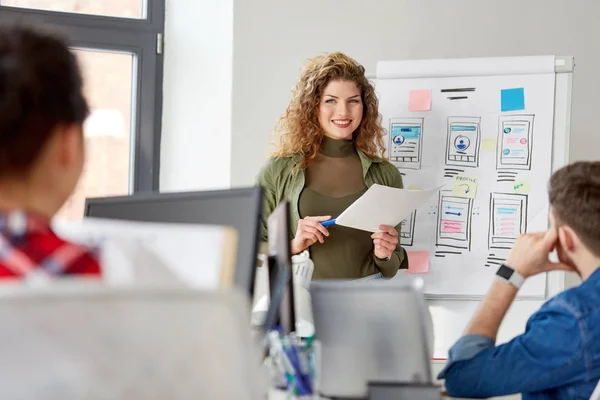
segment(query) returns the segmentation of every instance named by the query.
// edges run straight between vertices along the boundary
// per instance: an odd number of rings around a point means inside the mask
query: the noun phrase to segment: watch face
[[[497,275],[507,280],[509,280],[513,273],[513,270],[510,268],[504,265],[501,265],[497,272]]]

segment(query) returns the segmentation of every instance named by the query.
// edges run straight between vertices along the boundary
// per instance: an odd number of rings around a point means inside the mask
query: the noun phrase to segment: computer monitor
[[[281,327],[284,332],[288,333],[296,330],[296,321],[294,297],[294,288],[292,274],[292,267],[290,241],[290,207],[289,202],[285,201],[278,205],[268,218],[268,267],[270,303],[267,312],[264,325],[265,331],[272,329],[277,325]]]
[[[90,198],[86,200],[84,215],[88,217],[137,221],[171,223],[209,224],[230,226],[237,230],[238,236],[237,262],[235,276],[235,286],[245,291],[252,297],[254,288],[255,271],[256,267],[263,191],[260,187],[224,190],[176,193],[143,193],[125,196],[98,198]]]
[[[422,279],[407,277],[406,279],[387,281],[314,281],[310,287],[316,336],[322,346],[321,360],[320,391],[325,397],[367,397],[370,383],[410,384],[423,386],[432,384],[430,361],[433,351],[433,328],[431,318],[422,291],[423,284]]]

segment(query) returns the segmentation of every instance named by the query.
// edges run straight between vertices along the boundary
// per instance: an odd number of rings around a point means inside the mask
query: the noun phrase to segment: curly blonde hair
[[[360,91],[363,105],[363,114],[361,122],[353,134],[354,146],[372,158],[384,158],[385,148],[383,138],[385,131],[381,125],[378,109],[378,100],[375,93],[374,87],[365,76],[365,68],[354,60],[341,52],[337,52],[312,58],[303,69],[299,80],[292,91],[292,97],[284,113],[279,119],[275,128],[275,134],[280,135],[280,143],[274,154],[279,157],[286,157],[294,155],[303,155],[303,161],[297,166],[301,168],[308,166],[318,153],[323,137],[323,130],[318,121],[318,108],[323,91],[332,80],[342,80],[355,82]]]

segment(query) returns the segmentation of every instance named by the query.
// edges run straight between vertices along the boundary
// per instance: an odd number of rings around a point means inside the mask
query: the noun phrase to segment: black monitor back
[[[86,217],[165,223],[183,223],[221,225],[230,226],[238,231],[238,243],[235,279],[235,285],[244,290],[251,296],[253,295],[258,245],[263,192],[260,187],[225,190],[176,193],[144,193],[127,196],[96,198],[87,199],[84,213]]]
[[[296,322],[292,264],[290,242],[290,205],[289,201],[283,201],[276,207],[268,218],[268,236],[269,258],[268,266],[270,299],[270,303],[265,322],[265,332],[279,326],[287,333],[295,331]]]

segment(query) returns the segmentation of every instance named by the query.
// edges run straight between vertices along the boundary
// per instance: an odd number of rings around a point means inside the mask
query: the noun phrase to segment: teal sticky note
[[[516,111],[525,109],[524,93],[524,88],[513,88],[509,89],[505,89],[501,90],[501,112],[510,111]]]

